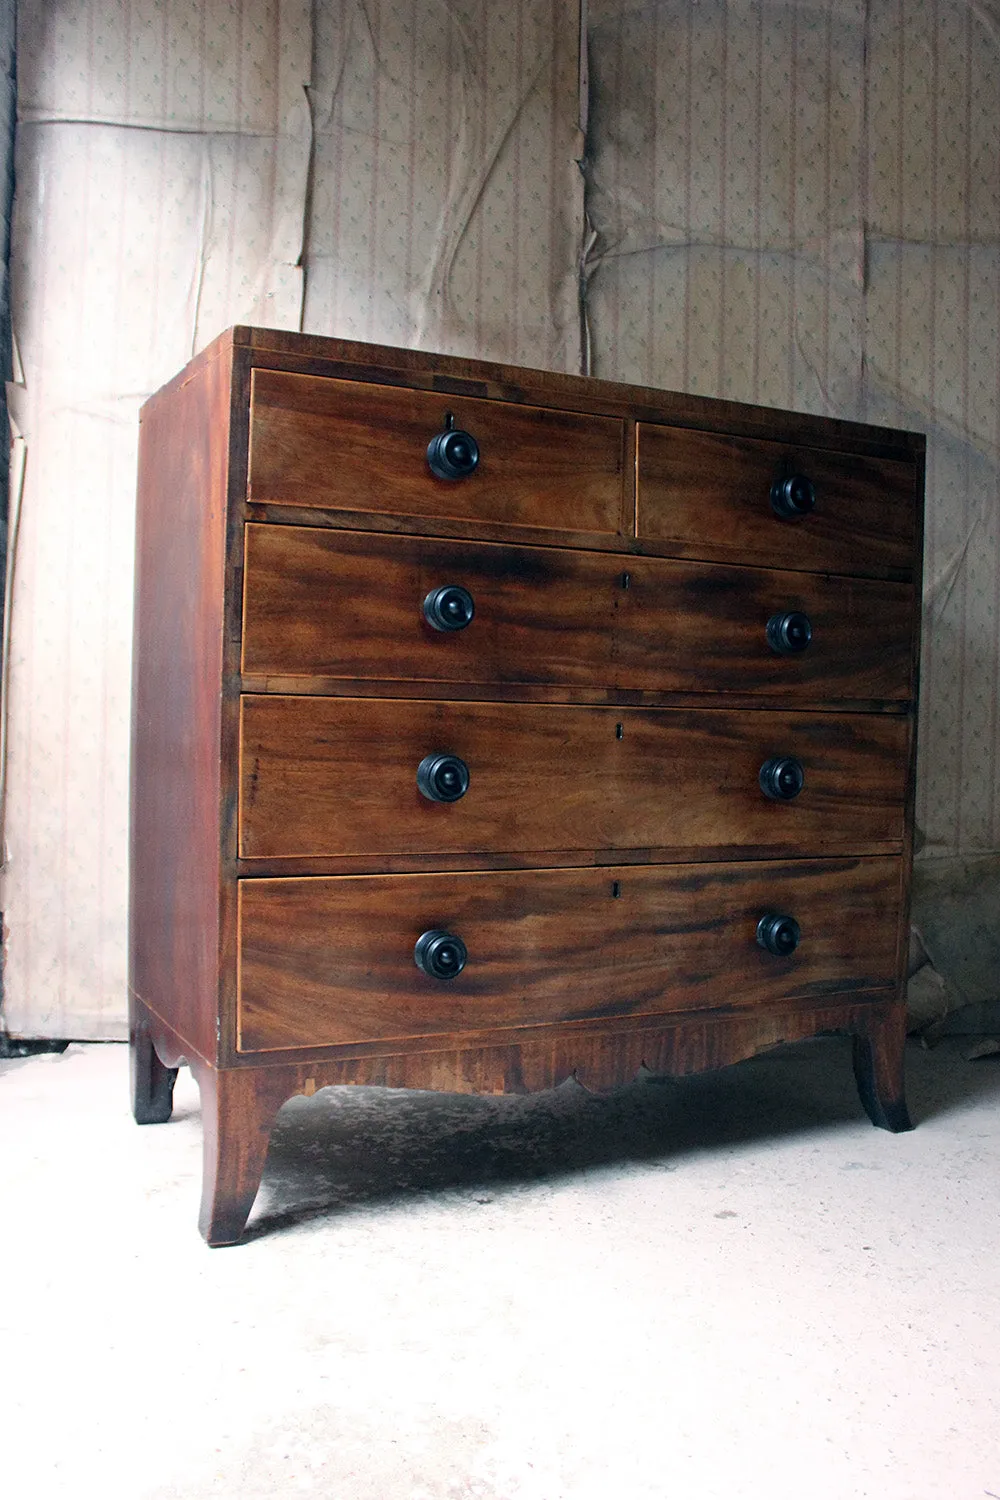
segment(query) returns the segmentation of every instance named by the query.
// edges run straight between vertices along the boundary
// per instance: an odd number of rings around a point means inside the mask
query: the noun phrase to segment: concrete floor
[[[293,1101],[281,1115],[247,1240],[235,1249],[207,1251],[195,1230],[200,1164],[199,1096],[183,1071],[172,1124],[138,1129],[127,1114],[127,1052],[112,1043],[0,1065],[3,1180],[0,1487],[7,1500],[78,1496],[139,1500],[321,1496],[326,1500],[646,1500],[975,1500],[1000,1495],[1000,1290],[998,1284],[1000,1061],[965,1062],[966,1042],[910,1051],[908,1091],[918,1130],[897,1138],[871,1128],[859,1111],[845,1041],[830,1038],[683,1083],[638,1083],[602,1100],[571,1084],[543,1096],[491,1100],[354,1090]]]

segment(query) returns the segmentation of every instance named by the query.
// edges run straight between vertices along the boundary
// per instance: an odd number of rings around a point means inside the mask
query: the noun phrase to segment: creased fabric
[[[519,0],[508,6],[439,0],[21,0],[18,183],[13,253],[14,326],[23,368],[12,394],[25,480],[14,603],[4,910],[7,924],[6,1023],[15,1034],[114,1038],[125,1033],[128,777],[135,472],[138,407],[222,329],[238,321],[574,369],[580,363],[577,276],[583,186],[577,163],[578,10],[574,0]]]
[[[591,103],[587,208],[595,238],[587,261],[591,364],[596,375],[921,430],[928,434],[923,658],[917,808],[920,841],[928,855],[959,857],[1000,850],[1000,172],[1000,27],[996,5],[835,0],[658,0],[627,6],[592,0],[590,9]]]

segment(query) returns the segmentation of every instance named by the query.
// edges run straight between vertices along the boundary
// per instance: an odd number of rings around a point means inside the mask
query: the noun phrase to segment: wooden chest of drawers
[[[610,1088],[637,1072],[698,1072],[825,1030],[851,1032],[861,1099],[876,1125],[904,1129],[902,995],[911,839],[923,445],[922,437],[569,377],[277,332],[237,329],[220,339],[143,408],[140,451],[132,796],[130,995],[134,1110],[140,1123],[169,1119],[176,1066],[189,1063],[201,1086],[206,1144],[201,1228],[212,1245],[238,1240],[257,1191],[273,1118],[287,1097],[341,1082],[488,1091],[546,1088],[574,1072],[589,1087]]]

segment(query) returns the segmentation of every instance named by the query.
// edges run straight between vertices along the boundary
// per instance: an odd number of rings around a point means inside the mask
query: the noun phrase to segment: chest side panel
[[[224,349],[183,384],[168,388],[144,408],[140,429],[131,781],[130,884],[130,988],[204,1058],[216,1057],[220,969],[221,797],[225,773],[221,765],[223,640],[226,585],[226,547],[230,366]]]

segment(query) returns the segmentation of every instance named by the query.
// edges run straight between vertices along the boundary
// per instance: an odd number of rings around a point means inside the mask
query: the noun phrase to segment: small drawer
[[[915,564],[917,473],[907,462],[839,452],[793,448],[780,443],[639,423],[637,434],[637,535],[668,555],[822,572],[907,578]]]
[[[729,1011],[821,999],[830,995],[888,989],[895,984],[900,893],[899,860],[863,860],[528,871],[456,875],[376,876],[241,881],[239,891],[238,1048],[245,1053],[438,1037],[552,1024],[722,1008]],[[414,953],[422,936],[437,932],[459,944],[422,944],[426,969],[418,968]],[[777,953],[761,945],[761,925],[772,934]]]
[[[240,770],[240,856],[246,859],[494,853],[522,856],[530,863],[614,850],[705,851],[704,858],[740,857],[735,851],[894,853],[901,848],[909,723],[904,717],[709,710],[631,710],[541,705],[248,695],[242,700]],[[418,785],[418,770],[428,757],[449,757],[464,765],[469,787],[454,800],[436,800]],[[761,769],[775,761],[793,761],[802,768],[802,789],[779,777],[765,794]]]
[[[322,508],[351,513],[434,519],[600,535],[617,535],[622,528],[624,425],[621,420],[469,397],[258,369],[253,371],[250,419],[249,498],[252,502]],[[428,445],[450,422],[476,440],[478,463],[465,477],[436,478],[428,462]]]
[[[382,536],[305,527],[253,524],[246,527],[243,672],[263,679],[311,678],[491,685],[510,684],[691,694],[741,693],[803,703],[842,700],[907,700],[911,690],[914,590],[909,584],[548,548]],[[435,629],[424,612],[424,602],[448,586],[459,586],[472,600],[473,617],[463,629]],[[783,642],[779,626],[791,616],[798,617]]]

